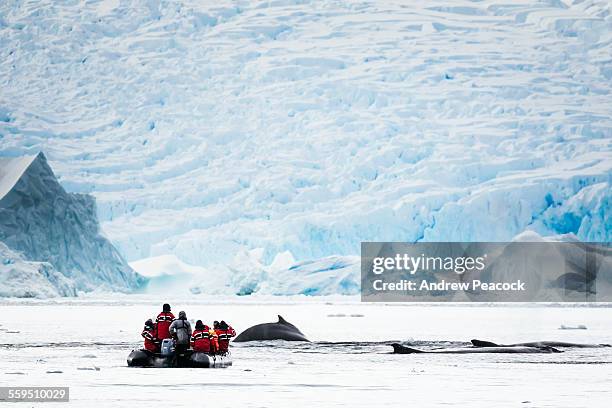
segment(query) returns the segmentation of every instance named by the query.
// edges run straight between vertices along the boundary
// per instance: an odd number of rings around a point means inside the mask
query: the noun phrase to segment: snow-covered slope
[[[68,191],[94,193],[103,230],[129,260],[172,254],[187,264],[213,270],[226,268],[240,254],[261,248],[261,263],[267,269],[278,254],[289,251],[296,262],[358,254],[361,240],[508,240],[528,229],[543,235],[572,233],[584,241],[611,241],[610,197],[612,173],[611,18],[609,1],[518,0],[391,2],[315,1],[134,1],[61,3],[48,0],[30,3],[11,0],[0,3],[0,149],[6,156],[45,150]]]
[[[89,195],[68,193],[61,187],[47,163],[45,156],[41,155],[12,158],[0,158],[0,209],[0,255],[2,259],[0,295],[42,296],[75,294],[76,290],[89,291],[97,289],[129,291],[140,286],[145,281],[131,269],[110,242],[100,234],[94,199]]]
[[[37,157],[35,156],[27,156],[19,158],[14,158],[16,159],[0,157],[0,200],[4,198],[15,186],[27,169]]]

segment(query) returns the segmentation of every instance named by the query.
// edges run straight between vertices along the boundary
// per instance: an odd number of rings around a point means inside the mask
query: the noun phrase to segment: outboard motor
[[[166,357],[167,356],[173,356],[175,352],[175,343],[173,339],[164,339],[161,344],[161,355]]]

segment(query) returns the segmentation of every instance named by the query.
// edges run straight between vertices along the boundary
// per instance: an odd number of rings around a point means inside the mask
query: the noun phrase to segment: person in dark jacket
[[[192,335],[192,330],[190,322],[187,319],[185,311],[180,311],[178,319],[173,321],[169,328],[170,334],[175,340],[176,344],[176,352],[181,353],[185,351],[189,348],[191,335]]]
[[[156,319],[157,327],[157,337],[160,341],[167,338],[171,338],[169,330],[171,323],[175,320],[175,316],[172,314],[170,305],[166,303],[163,306],[163,310],[158,315]]]
[[[155,325],[151,319],[148,319],[145,324],[143,331],[141,334],[144,339],[144,349],[150,352],[155,353],[159,352],[160,340],[156,336],[157,331]]]

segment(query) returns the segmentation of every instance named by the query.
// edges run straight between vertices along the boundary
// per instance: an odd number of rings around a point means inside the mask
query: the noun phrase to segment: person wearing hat
[[[211,328],[207,325],[203,324],[202,320],[197,320],[195,325],[195,329],[191,336],[191,348],[196,352],[210,353],[214,353],[214,347],[212,343],[212,336],[210,332]]]
[[[223,320],[217,324],[217,326],[215,331],[218,337],[218,352],[223,355],[229,351],[229,344],[232,337],[236,336],[235,330]]]
[[[192,335],[192,330],[190,322],[187,320],[186,313],[180,310],[178,318],[172,322],[169,328],[169,332],[176,342],[176,352],[180,354],[184,352],[189,348],[191,335]]]
[[[171,323],[175,320],[175,316],[172,314],[170,305],[166,303],[163,305],[162,312],[159,313],[156,319],[157,327],[157,337],[160,341],[164,339],[171,338],[169,330]]]
[[[141,335],[144,339],[144,349],[150,352],[155,353],[159,352],[160,340],[156,336],[156,324],[149,318],[145,323],[143,331]]]

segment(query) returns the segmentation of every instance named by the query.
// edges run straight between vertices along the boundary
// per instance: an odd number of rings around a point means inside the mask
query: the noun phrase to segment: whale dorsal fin
[[[492,342],[475,339],[472,339],[471,342],[475,347],[500,347],[500,345]]]
[[[296,326],[291,323],[287,321],[280,315],[278,315],[278,320],[277,324],[279,324],[287,327],[303,336],[303,334]]]
[[[400,344],[396,343],[391,344],[394,350],[393,353],[396,354],[408,354],[423,353],[423,351],[404,346]]]

